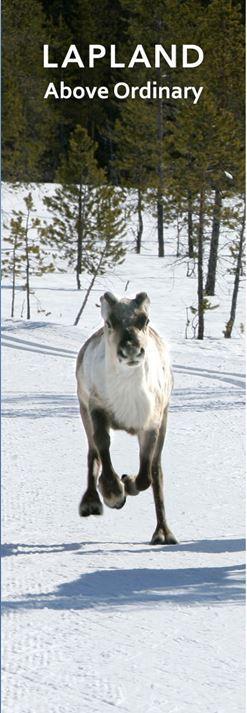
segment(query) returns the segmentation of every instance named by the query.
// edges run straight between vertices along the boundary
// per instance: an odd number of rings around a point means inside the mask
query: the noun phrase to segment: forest
[[[147,0],[102,0],[98,3],[87,0],[42,0],[5,0],[3,8],[3,179],[10,184],[54,183],[54,195],[43,199],[52,219],[47,223],[32,216],[32,196],[28,190],[26,198],[27,214],[13,214],[8,229],[9,250],[4,257],[4,272],[16,276],[24,264],[27,273],[28,231],[36,229],[39,243],[29,248],[47,268],[41,254],[43,248],[64,256],[75,271],[78,290],[83,269],[96,280],[95,273],[121,261],[124,256],[124,236],[127,222],[134,219],[136,227],[134,249],[138,254],[142,251],[144,214],[149,211],[157,218],[157,254],[160,259],[165,255],[164,226],[176,221],[178,228],[176,255],[180,258],[179,234],[182,228],[187,232],[186,256],[195,261],[197,269],[198,321],[198,339],[204,337],[204,312],[211,307],[209,297],[215,294],[220,233],[222,228],[231,230],[230,253],[232,259],[231,270],[235,277],[233,305],[224,336],[231,336],[240,279],[243,275],[245,212],[244,183],[244,5],[230,0],[157,0],[154,5]],[[133,69],[128,65],[136,45],[143,45],[148,56],[152,57],[155,44],[165,47],[176,45],[178,59],[173,67],[159,62],[137,64]],[[93,86],[110,88],[106,100],[96,92],[91,100],[88,95],[81,100],[73,96],[58,100],[53,96],[44,97],[49,82],[73,88],[79,84],[87,90]],[[81,57],[88,58],[88,46],[93,43],[103,45],[106,51],[93,68],[87,60],[82,70],[75,61],[62,66],[70,45],[75,45]],[[130,86],[155,86],[156,95],[135,94],[121,101],[111,89],[120,81]],[[188,44],[203,48],[204,61],[194,67],[182,67],[182,47]],[[112,66],[109,58],[112,46],[119,48],[122,68]],[[52,68],[43,67],[43,45],[49,45]]]

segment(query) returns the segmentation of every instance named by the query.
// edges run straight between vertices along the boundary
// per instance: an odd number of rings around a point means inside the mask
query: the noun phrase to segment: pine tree
[[[216,173],[212,170],[214,195],[212,230],[206,287],[206,294],[214,296],[215,290],[219,239],[221,222],[224,216],[224,199],[238,192],[241,182],[240,177],[243,173],[244,152],[244,30],[239,6],[235,7],[231,1],[214,0],[207,9],[205,17],[205,51],[210,58],[207,69],[207,89],[213,94],[215,105],[219,112],[223,112],[226,118],[226,123],[222,131],[222,136],[225,143],[221,163]]]
[[[45,149],[44,157],[46,169],[46,174],[43,180],[54,181],[56,172],[63,156],[65,156],[68,149],[69,139],[71,133],[76,123],[73,113],[73,101],[57,101],[50,97],[46,100],[42,100],[42,104],[47,104],[50,112],[52,112],[53,120],[53,131],[49,134],[48,145]],[[61,4],[59,3],[53,16],[49,14],[47,22],[49,31],[47,34],[46,44],[49,38],[49,55],[51,59],[58,62],[58,68],[44,70],[46,78],[46,89],[49,82],[53,82],[57,87],[63,80],[66,84],[73,83],[74,75],[71,78],[71,74],[74,70],[74,65],[70,65],[66,70],[60,66],[67,52],[69,47],[74,41],[73,35],[68,26],[66,20],[61,11]]]
[[[225,338],[231,338],[233,326],[235,321],[236,313],[237,302],[239,290],[240,285],[241,273],[243,269],[243,261],[245,242],[245,235],[246,213],[246,201],[244,197],[244,208],[242,216],[239,238],[231,247],[231,253],[235,263],[235,267],[230,272],[235,274],[233,290],[232,295],[231,305],[230,316],[225,328],[224,333]]]
[[[58,185],[53,196],[45,198],[44,202],[51,212],[52,218],[51,224],[46,226],[43,233],[48,241],[55,242],[59,249],[61,255],[76,272],[77,288],[81,289],[81,281],[80,276],[84,270],[92,275],[97,259],[97,249],[102,250],[99,242],[100,230],[104,241],[108,230],[110,242],[104,254],[110,265],[110,259],[114,254],[117,260],[119,249],[122,257],[122,246],[114,241],[117,235],[121,236],[123,227],[119,214],[122,208],[123,194],[119,190],[116,194],[113,187],[107,185],[104,171],[98,167],[95,155],[97,148],[97,143],[91,140],[86,130],[82,127],[78,126],[71,137],[67,158],[63,159],[57,174]]]
[[[203,47],[205,52],[205,62],[195,71],[199,84],[204,87],[202,96],[195,108],[182,101],[175,120],[168,123],[168,154],[175,156],[170,176],[170,191],[176,200],[181,203],[181,195],[188,198],[193,205],[194,215],[193,244],[197,235],[196,243],[198,270],[198,337],[203,338],[204,329],[203,320],[204,311],[211,307],[204,295],[214,294],[216,274],[220,225],[226,214],[223,200],[239,193],[243,171],[243,105],[242,88],[238,94],[236,87],[236,70],[241,78],[243,71],[243,30],[238,8],[234,8],[231,2],[224,3],[219,0],[213,0],[202,14],[200,28],[193,19],[194,0],[190,0],[182,6],[187,16],[186,27],[190,18],[192,27],[195,32],[195,43]],[[206,225],[210,219],[212,223],[212,234],[207,279],[204,284],[205,263],[204,256],[207,238]],[[191,206],[188,201],[188,226],[191,239]],[[193,83],[191,71],[186,76],[188,84]],[[181,34],[181,40],[186,41]]]
[[[20,181],[31,181],[43,179],[46,167],[46,153],[47,137],[51,138],[55,130],[55,121],[51,106],[43,100],[46,83],[46,78],[42,64],[42,45],[49,40],[49,32],[45,24],[45,17],[39,0],[24,0],[20,3],[16,0],[5,0],[3,7],[3,122],[4,127],[3,146],[3,168],[5,180],[13,182]]]
[[[76,317],[74,325],[77,325],[88,300],[91,291],[98,276],[103,275],[106,271],[113,270],[115,266],[123,262],[125,254],[125,249],[123,243],[123,238],[125,235],[125,225],[122,216],[122,203],[123,197],[120,191],[109,185],[105,185],[99,189],[96,216],[95,214],[94,235],[94,239],[93,244],[90,240],[85,246],[84,263],[86,271],[91,277],[82,305]]]
[[[13,319],[15,312],[16,280],[22,273],[23,254],[19,252],[20,248],[23,253],[23,241],[19,240],[22,235],[22,216],[11,217],[10,224],[10,230],[5,236],[5,244],[7,246],[3,248],[2,255],[2,272],[3,276],[11,276],[11,316]],[[6,223],[3,228],[7,228]]]
[[[106,166],[111,173],[110,161],[111,157],[111,141],[105,134],[106,125],[111,129],[118,112],[118,108],[113,97],[112,88],[115,82],[119,80],[119,72],[110,67],[109,58],[109,48],[112,43],[118,46],[124,44],[123,29],[124,22],[119,1],[101,0],[96,7],[92,0],[75,0],[69,3],[43,0],[49,19],[52,24],[51,53],[61,63],[70,44],[75,44],[84,62],[85,68],[81,69],[75,64],[69,64],[64,70],[60,67],[53,72],[49,69],[49,76],[57,87],[62,78],[66,85],[73,87],[80,85],[96,86],[105,85],[109,88],[109,97],[107,101],[103,101],[96,95],[93,100],[87,99],[80,101],[72,97],[67,101],[54,101],[51,97],[48,101],[53,106],[59,121],[58,133],[56,133],[56,140],[61,142],[58,150],[61,155],[68,150],[69,138],[78,124],[86,127],[90,137],[98,142],[97,156],[100,166]],[[95,68],[88,68],[88,46],[94,42],[106,46],[106,57],[95,63]]]
[[[195,107],[184,106],[171,130],[169,140],[171,144],[171,149],[176,147],[178,156],[173,174],[173,190],[175,196],[177,185],[178,196],[181,200],[181,190],[184,186],[184,181],[180,176],[186,176],[187,191],[199,199],[194,201],[194,214],[197,219],[197,242],[198,252],[197,256],[198,270],[198,314],[199,318],[198,331],[198,338],[203,339],[204,329],[205,295],[204,274],[205,270],[204,259],[206,236],[205,225],[212,213],[212,206],[211,197],[213,185],[217,183],[222,175],[225,163],[229,157],[229,148],[234,146],[234,130],[231,134],[232,118],[226,110],[219,110],[215,107],[214,98],[208,94],[201,98],[200,104]]]
[[[12,292],[11,309],[11,317],[14,317],[15,309],[15,296],[18,277],[24,282],[24,286],[26,297],[26,315],[29,320],[31,316],[31,297],[32,291],[30,285],[30,278],[34,275],[39,276],[47,272],[53,272],[55,255],[51,255],[47,250],[45,242],[42,237],[42,226],[40,218],[36,217],[36,212],[31,192],[24,197],[26,211],[13,211],[9,226],[5,226],[7,229],[5,240],[7,246],[3,253],[3,275],[11,275],[11,288]]]
[[[53,196],[43,199],[52,214],[52,223],[45,231],[47,237],[57,242],[63,253],[69,261],[69,265],[74,267],[76,272],[77,288],[80,289],[80,277],[84,264],[84,246],[88,240],[93,240],[94,230],[94,218],[96,209],[98,192],[99,188],[106,180],[104,171],[98,167],[95,155],[97,148],[97,144],[91,140],[86,130],[82,126],[77,126],[70,139],[67,157],[62,159],[61,164],[57,172],[56,177],[58,184]]]
[[[167,180],[167,166],[164,145],[166,133],[166,125],[167,117],[173,116],[174,112],[171,102],[160,99],[154,99],[147,102],[140,102],[140,106],[146,103],[146,109],[142,109],[146,116],[146,131],[140,140],[143,154],[146,148],[147,154],[152,153],[152,161],[150,165],[150,171],[149,180],[155,196],[157,225],[158,247],[158,257],[164,257],[164,202],[163,197],[166,190]],[[152,6],[148,0],[121,0],[123,10],[128,13],[128,40],[126,44],[126,52],[133,50],[133,45],[138,43],[144,46],[148,56],[153,59],[154,44],[164,44],[169,41],[174,31],[174,21],[180,10],[178,5],[175,1],[159,0]],[[141,86],[148,80],[155,80],[158,87],[163,83],[162,69],[148,69],[140,65],[135,71],[135,83]],[[172,72],[166,68],[166,84],[170,83]],[[131,85],[134,81],[130,69],[126,75]],[[149,142],[145,142],[145,137],[150,124],[151,129]],[[131,124],[128,129],[131,131]]]
[[[135,101],[131,100],[126,100],[122,106],[120,118],[116,120],[114,131],[114,141],[116,145],[116,156],[114,164],[114,168],[120,183],[126,187],[135,190],[135,199],[131,203],[130,212],[137,215],[136,251],[139,255],[141,248],[143,229],[143,211],[145,206],[149,201],[149,196],[148,189],[150,189],[155,179],[155,170],[157,158],[156,147],[156,128],[152,113],[150,113],[150,107],[137,98]]]

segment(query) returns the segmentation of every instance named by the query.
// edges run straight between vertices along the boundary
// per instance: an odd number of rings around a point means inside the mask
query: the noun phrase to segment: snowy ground
[[[4,289],[3,362],[3,465],[3,601],[3,713],[109,713],[114,709],[130,713],[243,713],[243,696],[244,622],[243,609],[244,501],[243,480],[244,458],[244,377],[243,346],[239,326],[244,318],[240,301],[233,340],[223,340],[222,330],[229,313],[230,288],[221,288],[220,309],[208,315],[205,342],[184,340],[185,310],[195,295],[195,280],[186,278],[185,264],[174,269],[173,260],[130,255],[116,275],[97,284],[78,328],[71,327],[82,297],[75,290],[73,275],[56,275],[34,278],[33,285],[43,309],[51,312],[49,317],[37,312],[33,298],[33,321],[9,320],[10,289]],[[122,296],[128,279],[127,297],[145,288],[152,300],[152,323],[170,342],[175,381],[166,445],[163,455],[166,477],[166,500],[168,520],[180,543],[174,547],[148,545],[156,524],[151,490],[129,499],[122,511],[105,510],[102,518],[79,519],[78,505],[86,480],[86,444],[79,418],[74,375],[75,357],[84,338],[100,325],[100,316],[96,304],[105,286]],[[137,446],[135,438],[120,433],[114,435],[112,449],[114,464],[120,474],[137,470]],[[19,293],[17,307],[20,312],[23,295]]]

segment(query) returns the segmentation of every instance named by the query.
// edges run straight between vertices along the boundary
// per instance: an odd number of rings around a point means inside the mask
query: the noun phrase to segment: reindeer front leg
[[[86,517],[92,515],[101,515],[103,512],[103,507],[97,491],[97,484],[100,467],[100,460],[99,455],[93,440],[93,432],[91,419],[87,407],[82,403],[80,403],[80,412],[82,420],[86,433],[88,441],[88,473],[87,488],[81,500],[79,507],[79,513],[81,517]]]
[[[169,528],[166,520],[163,487],[163,475],[161,463],[161,455],[166,433],[167,421],[167,409],[165,409],[153,457],[152,466],[152,484],[157,520],[157,526],[151,540],[151,544],[176,544],[177,540]]]
[[[110,456],[110,445],[109,424],[107,416],[103,410],[99,409],[93,409],[91,412],[91,416],[93,424],[94,436],[94,442],[99,453],[102,465],[102,471],[98,485],[104,501],[108,507],[119,509],[125,505],[126,497],[124,487],[113,468]]]
[[[138,433],[138,437],[140,449],[140,462],[139,471],[136,477],[132,477],[124,474],[121,478],[124,483],[126,495],[136,495],[141,491],[146,490],[151,485],[152,477],[152,471],[151,473],[153,456],[155,451],[158,435],[158,429],[151,429],[146,431],[143,430]]]

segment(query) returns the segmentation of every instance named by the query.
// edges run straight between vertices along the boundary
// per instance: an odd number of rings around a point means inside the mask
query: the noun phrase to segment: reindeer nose
[[[118,351],[118,355],[121,359],[130,360],[130,361],[143,356],[144,354],[144,349],[140,348],[140,344],[136,344],[129,340],[127,340],[124,344],[120,345]]]

